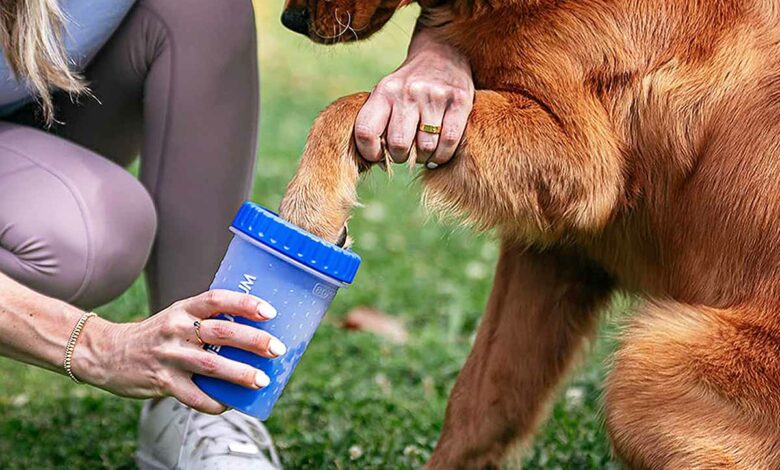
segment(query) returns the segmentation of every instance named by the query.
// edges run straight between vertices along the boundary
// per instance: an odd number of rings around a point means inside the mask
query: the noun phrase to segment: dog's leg
[[[356,117],[368,96],[366,92],[345,97],[333,103],[318,116],[311,129],[296,175],[289,184],[280,207],[280,215],[287,220],[332,243],[336,243],[342,235],[347,220],[353,207],[357,204],[356,186],[360,170],[367,167],[367,163],[359,157],[354,144],[353,131]]]
[[[616,453],[630,469],[780,469],[780,328],[777,317],[748,309],[725,311],[668,303],[651,306],[635,316],[624,334],[623,345],[615,355],[614,368],[609,379],[605,396],[608,428]]]
[[[598,311],[609,299],[612,287],[609,277],[598,267],[578,256],[560,251],[542,251],[504,242],[497,270],[494,287],[472,351],[458,378],[449,400],[443,432],[427,469],[460,469],[497,468],[509,446],[528,438],[540,420],[550,396],[597,323]]]
[[[523,94],[478,91],[465,136],[452,162],[436,170],[425,172],[425,200],[434,210],[464,215],[479,228],[501,227],[508,236],[534,242],[558,241],[563,233],[571,235],[594,233],[609,222],[620,204],[625,190],[623,183],[623,163],[617,140],[603,108],[591,99],[579,98],[577,92],[560,93],[567,98],[553,108]],[[356,152],[353,137],[354,121],[368,94],[361,93],[340,99],[327,108],[314,123],[295,177],[289,185],[279,211],[283,217],[329,241],[337,241],[356,201],[355,187],[359,173],[367,165]],[[443,140],[449,138],[444,128]]]
[[[611,220],[624,198],[624,164],[618,140],[603,108],[591,98],[580,97],[576,91],[560,92],[565,97],[553,107],[523,94],[502,92],[478,91],[464,139],[451,163],[437,170],[425,172],[425,201],[434,211],[464,216],[478,228],[500,227],[505,234],[523,240],[538,242],[556,242],[565,234],[570,237],[597,232]]]

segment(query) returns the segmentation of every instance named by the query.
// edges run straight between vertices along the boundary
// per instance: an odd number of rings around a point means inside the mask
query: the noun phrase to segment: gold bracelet
[[[77,379],[73,373],[72,368],[72,358],[76,344],[84,326],[87,320],[97,315],[92,312],[87,312],[82,315],[76,324],[72,331],[66,347],[64,361],[64,368],[70,378],[77,384],[83,383]]]

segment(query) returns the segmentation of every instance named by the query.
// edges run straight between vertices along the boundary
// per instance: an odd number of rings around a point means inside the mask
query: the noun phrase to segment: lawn
[[[288,468],[412,468],[420,466],[430,454],[440,430],[448,393],[467,353],[488,294],[497,253],[493,238],[430,220],[418,205],[419,191],[412,172],[399,168],[391,178],[380,172],[371,175],[359,191],[365,207],[357,211],[350,230],[357,240],[354,248],[364,259],[355,286],[340,293],[268,424]],[[277,22],[282,0],[257,0],[262,77],[262,136],[254,200],[272,207],[279,203],[287,181],[291,178],[310,123],[320,109],[339,96],[371,87],[400,63],[413,26],[414,10],[406,11],[370,43],[330,49],[316,46],[282,29]],[[134,468],[135,426],[141,403],[117,398],[47,372],[0,360],[0,468]],[[613,343],[602,338],[593,345],[591,357],[561,390],[550,419],[531,448],[508,467],[556,469],[618,468],[610,459],[599,410],[600,385],[604,374],[603,362]],[[346,331],[339,327],[340,320],[353,306],[368,305],[404,319],[411,336],[404,346],[395,346],[369,334]],[[127,294],[98,312],[118,322],[147,316],[143,284],[139,281]],[[623,302],[612,310],[623,311],[628,305]]]

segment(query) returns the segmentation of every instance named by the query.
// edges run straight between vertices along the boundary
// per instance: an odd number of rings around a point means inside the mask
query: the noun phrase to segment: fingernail
[[[434,169],[438,168],[439,165],[436,163],[431,161],[426,163],[426,168],[430,170],[434,170]]]
[[[277,316],[277,310],[272,306],[266,302],[262,301],[258,305],[257,309],[259,314],[267,320],[271,320]]]
[[[263,388],[269,385],[270,383],[270,379],[268,375],[262,371],[258,371],[256,375],[255,382],[258,387]]]
[[[286,347],[281,341],[276,338],[272,338],[269,342],[268,348],[270,353],[277,357],[284,355],[287,351]]]

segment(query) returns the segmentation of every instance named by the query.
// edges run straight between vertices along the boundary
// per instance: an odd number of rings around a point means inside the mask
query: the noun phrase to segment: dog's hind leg
[[[608,429],[617,455],[630,469],[780,469],[780,331],[776,319],[757,311],[745,310],[724,311],[667,303],[650,306],[633,318],[623,337],[624,343],[616,354],[605,397]]]
[[[451,393],[442,434],[427,469],[448,469],[497,468],[510,446],[521,442],[530,436],[543,416],[548,400],[597,324],[598,312],[611,297],[612,283],[609,277],[597,266],[577,255],[556,250],[544,251],[504,242],[497,270],[494,287],[472,351]]]

